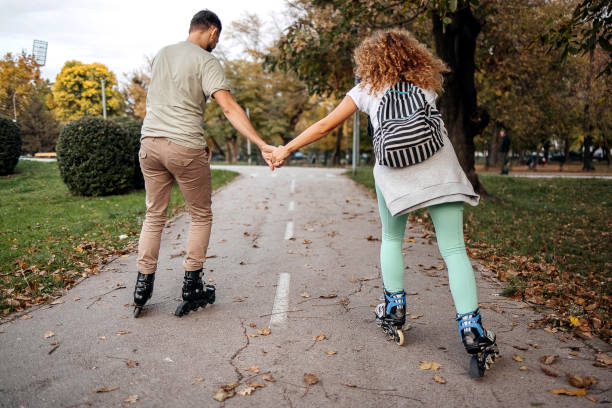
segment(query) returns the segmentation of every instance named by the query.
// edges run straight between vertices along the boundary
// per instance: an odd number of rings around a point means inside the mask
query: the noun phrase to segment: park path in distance
[[[408,226],[404,242],[408,320],[405,347],[395,346],[373,322],[373,306],[380,302],[381,284],[379,264],[380,226],[375,197],[345,176],[342,169],[285,168],[272,172],[263,167],[221,167],[242,172],[240,177],[213,196],[214,222],[204,277],[217,286],[217,303],[178,319],[172,315],[179,302],[182,279],[181,255],[188,227],[188,215],[177,216],[164,231],[154,294],[139,319],[132,318],[132,293],[136,275],[136,254],[118,259],[65,294],[56,305],[46,305],[0,326],[0,407],[93,407],[126,406],[167,407],[220,406],[211,396],[223,385],[238,382],[235,392],[244,392],[252,381],[266,386],[226,399],[226,407],[387,407],[470,407],[589,406],[591,402],[581,397],[552,395],[550,389],[571,388],[563,374],[594,375],[599,381],[589,393],[599,401],[612,401],[610,369],[593,367],[595,352],[609,352],[609,346],[599,341],[560,341],[561,335],[527,327],[537,316],[526,304],[499,297],[502,288],[489,271],[474,262],[484,323],[496,332],[502,357],[480,381],[468,378],[468,358],[458,337],[446,271],[434,239],[419,226]],[[560,377],[546,376],[541,369],[541,356],[558,355],[556,362],[546,367]],[[419,369],[420,362],[433,362],[442,365],[437,371]],[[320,381],[307,386],[304,374],[313,373]],[[444,384],[434,381],[434,375],[443,378]]]

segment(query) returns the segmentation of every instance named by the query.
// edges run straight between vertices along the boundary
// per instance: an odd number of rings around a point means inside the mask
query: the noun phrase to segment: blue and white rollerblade
[[[472,378],[478,378],[483,376],[485,372],[494,362],[496,358],[500,357],[499,351],[496,342],[496,335],[491,331],[483,328],[478,308],[472,312],[461,314],[457,314],[456,319],[461,339],[468,353],[472,355],[469,367],[469,373]]]
[[[406,317],[406,296],[403,290],[396,292],[390,293],[384,290],[384,294],[385,302],[378,305],[375,310],[376,323],[378,327],[382,327],[383,331],[401,347],[404,343],[404,334],[402,328],[405,323]]]

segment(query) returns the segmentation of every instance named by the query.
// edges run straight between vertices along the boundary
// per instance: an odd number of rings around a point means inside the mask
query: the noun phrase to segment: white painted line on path
[[[295,183],[296,185],[295,179],[292,179],[290,187],[290,193],[293,194],[295,193]]]
[[[327,175],[326,173],[326,177],[330,178],[335,177],[336,177],[336,175],[328,173]]]
[[[284,239],[287,240],[291,239],[293,237],[294,229],[294,224],[292,221],[288,221],[290,222],[287,222]]]
[[[295,209],[295,202],[293,201],[292,200],[289,204],[288,212],[289,211],[294,211]]]
[[[277,177],[278,175],[278,171],[272,171],[271,173],[271,177]]]
[[[289,273],[280,273],[272,312],[270,320],[270,327],[287,324],[287,313],[289,305],[289,297],[290,275]]]

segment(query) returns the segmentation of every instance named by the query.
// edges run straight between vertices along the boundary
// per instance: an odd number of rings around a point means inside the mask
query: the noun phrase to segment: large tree
[[[53,152],[60,132],[60,124],[48,107],[47,101],[51,93],[51,87],[48,80],[42,80],[37,82],[29,101],[18,121],[22,137],[22,152],[32,154],[39,152]]]
[[[305,81],[312,92],[336,95],[344,94],[353,84],[351,54],[357,43],[376,29],[399,27],[413,29],[423,41],[428,42],[431,37],[424,34],[422,28],[429,23],[423,21],[426,16],[431,20],[431,30],[438,55],[448,64],[452,71],[447,78],[446,89],[440,100],[441,111],[460,162],[477,192],[484,192],[474,169],[474,137],[486,126],[487,117],[476,105],[476,92],[474,81],[476,40],[482,28],[482,20],[473,13],[485,14],[489,10],[484,6],[479,6],[478,0],[441,0],[431,1],[401,0],[364,1],[350,0],[300,0],[293,3],[296,7],[295,20],[278,41],[279,53],[268,56],[268,65],[296,72],[299,78]]]
[[[40,71],[39,66],[34,59],[32,55],[28,55],[24,52],[20,55],[14,55],[10,53],[5,54],[0,60],[0,115],[12,118],[19,118],[28,105],[36,85],[40,80]]]
[[[102,95],[101,80],[105,80],[106,108],[108,116],[118,114],[122,111],[123,101],[120,92],[116,89],[117,81],[114,73],[101,63],[84,64],[75,60],[67,61],[58,75],[53,86],[53,103],[54,111],[60,119],[66,122],[79,118],[86,115],[103,116],[102,103]]]

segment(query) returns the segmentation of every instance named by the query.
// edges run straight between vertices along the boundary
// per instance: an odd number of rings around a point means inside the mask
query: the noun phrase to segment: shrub
[[[18,162],[21,151],[22,142],[19,127],[10,119],[0,116],[0,176],[7,175],[13,173]]]
[[[139,158],[138,156],[140,148],[140,142],[142,123],[141,121],[136,120],[126,117],[117,117],[112,120],[123,127],[128,132],[128,145],[133,157],[134,163],[134,174],[132,184],[134,189],[144,189],[144,178],[140,166]]]
[[[127,131],[116,123],[97,117],[84,117],[69,123],[64,127],[59,137],[56,149],[61,177],[73,194],[88,196],[95,196],[115,194],[124,192],[132,187],[134,168],[134,160],[132,152],[129,148],[129,137]]]

